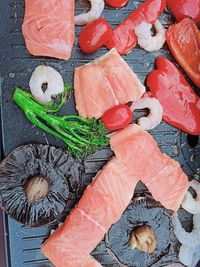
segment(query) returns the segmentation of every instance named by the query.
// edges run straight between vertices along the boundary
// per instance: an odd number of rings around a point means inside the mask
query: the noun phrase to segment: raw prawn
[[[156,20],[154,24],[154,25],[156,32],[155,36],[152,36],[151,27],[152,29],[152,24],[147,23],[143,21],[140,25],[135,28],[135,34],[136,34],[138,38],[138,42],[139,46],[146,50],[150,52],[159,50],[163,45],[164,44],[166,39],[165,36],[165,29],[159,21],[160,20]]]
[[[184,199],[182,203],[182,207],[187,211],[192,214],[195,214],[200,213],[200,183],[197,181],[193,179],[190,183],[190,186],[193,188],[197,195],[196,198],[193,198],[192,194],[188,191],[187,192]]]
[[[87,24],[92,21],[99,18],[101,15],[104,9],[105,4],[104,1],[105,0],[89,0],[91,4],[91,9],[86,13],[75,16],[75,24],[78,25],[83,25]]]
[[[165,266],[168,267],[184,267],[182,264],[178,263],[172,263],[172,264]]]
[[[185,265],[189,267],[196,267],[197,263],[199,262],[200,256],[200,246],[196,247],[197,248],[192,248],[185,245],[181,245],[179,253],[179,260]]]
[[[193,217],[193,228],[192,232],[186,232],[184,228],[183,228],[179,219],[177,213],[175,213],[172,218],[172,222],[174,227],[174,232],[180,243],[181,243],[191,248],[194,248],[200,246],[200,214],[195,214]]]
[[[138,123],[143,129],[148,130],[155,128],[162,120],[163,113],[163,109],[159,101],[155,98],[154,98],[144,97],[146,98],[142,98],[134,102],[133,103],[131,107],[132,110],[137,109],[141,109],[148,108],[150,111],[149,115],[147,117],[143,117],[138,119]]]
[[[64,92],[64,83],[61,75],[54,69],[52,67],[46,66],[41,65],[41,66],[36,67],[35,71],[33,72],[29,82],[30,90],[33,96],[39,103],[44,104],[50,103],[52,101],[52,97],[62,93]]]

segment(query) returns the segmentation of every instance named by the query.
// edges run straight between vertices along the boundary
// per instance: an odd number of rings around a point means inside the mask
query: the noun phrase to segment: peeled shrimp
[[[163,113],[163,109],[159,101],[155,98],[144,97],[146,98],[142,98],[137,101],[134,102],[131,107],[132,110],[137,109],[141,109],[148,108],[150,111],[148,116],[147,117],[143,117],[139,119],[138,118],[138,123],[143,129],[148,130],[155,128],[162,120]]]
[[[186,194],[182,203],[182,207],[187,211],[192,214],[195,214],[200,213],[200,183],[198,181],[194,180],[193,179],[190,183],[190,185],[195,191],[197,195],[197,197],[195,198],[193,198],[192,194],[188,191]]]
[[[54,69],[52,67],[46,66],[41,65],[41,66],[36,67],[35,71],[33,72],[29,82],[30,90],[33,96],[39,103],[46,104],[51,102],[52,101],[52,97],[57,95],[63,92],[64,90],[64,83],[61,75]]]
[[[192,248],[185,245],[181,245],[179,253],[179,260],[185,265],[189,267],[196,267],[196,266],[200,259],[200,247]]]
[[[89,0],[91,4],[91,10],[86,13],[75,16],[75,24],[78,25],[83,25],[87,24],[92,21],[100,17],[104,9],[105,4],[104,1],[105,0]]]
[[[156,20],[154,24],[154,25],[156,32],[155,36],[152,36],[152,32],[151,31],[152,25],[148,23],[144,22],[143,22],[138,26],[135,29],[135,34],[136,34],[138,38],[138,42],[139,46],[146,50],[150,52],[159,50],[163,45],[164,44],[166,39],[165,36],[165,29],[159,21],[160,20]]]
[[[174,227],[174,232],[176,236],[180,243],[185,245],[191,248],[199,247],[200,245],[200,214],[197,214],[193,215],[193,228],[192,232],[186,232],[184,228],[182,226],[177,214],[174,214],[172,218],[172,222]]]

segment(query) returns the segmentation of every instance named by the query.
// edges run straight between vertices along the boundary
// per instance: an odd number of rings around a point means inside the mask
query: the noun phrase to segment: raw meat
[[[75,94],[76,107],[80,116],[87,118],[99,118],[109,109],[116,105],[129,103],[127,102],[138,100],[142,96],[145,91],[145,88],[140,81],[137,76],[123,59],[118,53],[116,49],[112,49],[112,50],[101,57],[92,62],[77,68],[75,70],[74,84]]]
[[[135,187],[138,181],[136,177],[130,174],[126,167],[119,162],[116,157],[113,157],[96,176],[91,185],[88,186],[78,204],[69,215],[63,225],[54,232],[42,247],[42,251],[52,262],[56,267],[89,266],[88,261],[90,261],[92,265],[94,261],[88,258],[90,254],[104,236],[112,224],[118,220],[129,203],[133,195]]]
[[[38,56],[44,56],[53,57],[66,60],[70,58],[75,36],[74,23],[74,7],[75,5],[74,0],[25,0],[25,15],[23,24],[22,28],[23,34],[27,48],[30,54]]]
[[[110,141],[111,147],[119,161],[127,167],[130,172],[144,183],[152,194],[154,198],[158,201],[165,207],[174,211],[178,210],[189,186],[188,178],[182,170],[179,163],[160,151],[156,142],[150,134],[142,129],[139,125],[134,124],[127,127],[126,128],[111,135]]]

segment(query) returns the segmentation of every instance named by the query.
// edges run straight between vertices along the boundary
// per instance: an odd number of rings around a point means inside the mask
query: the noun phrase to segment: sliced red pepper
[[[130,50],[134,48],[137,43],[137,37],[134,32],[134,29],[143,22],[146,22],[152,24],[156,21],[160,14],[164,9],[166,5],[166,0],[147,0],[146,2],[142,4],[125,20],[120,24],[113,30],[113,34],[112,36],[106,44],[106,47],[109,49],[115,47],[120,54],[127,54]]]
[[[182,74],[174,64],[167,59],[162,57],[157,57],[156,62],[157,70],[153,70],[147,77],[147,85],[150,89],[151,95],[157,98],[160,102],[163,107],[163,120],[175,127],[193,135],[200,135],[200,97],[198,97],[187,82]]]
[[[117,8],[121,8],[125,6],[128,2],[130,0],[105,0],[106,3],[111,6]]]
[[[173,55],[177,61],[182,67],[194,83],[200,88],[200,32],[197,27],[195,23],[192,19],[186,18],[180,22],[176,24],[170,26],[167,32],[166,37],[167,43]]]
[[[180,21],[184,18],[189,17],[187,18],[192,18],[196,23],[199,22],[200,22],[200,0],[167,0],[167,3],[170,9],[178,21]]]

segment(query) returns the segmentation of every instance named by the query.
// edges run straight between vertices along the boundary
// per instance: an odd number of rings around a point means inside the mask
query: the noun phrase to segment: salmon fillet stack
[[[92,118],[99,118],[109,109],[117,105],[126,103],[140,99],[144,92],[145,92],[145,88],[140,81],[137,76],[129,66],[118,53],[114,48],[103,56],[85,65],[79,67],[75,69],[74,85],[76,108],[80,116],[91,119]]]
[[[46,241],[42,247],[42,252],[54,263],[56,267],[69,267],[73,266],[79,267],[100,266],[98,262],[91,258],[90,254],[97,245],[103,238],[105,234],[112,225],[117,222],[128,205],[133,196],[135,187],[138,181],[142,180],[147,186],[155,199],[168,209],[177,211],[189,186],[188,178],[181,169],[179,163],[160,151],[156,142],[150,134],[137,125],[130,125],[124,129],[114,133],[110,139],[111,147],[115,155],[96,176],[91,185],[87,187],[82,197],[77,205],[68,216],[64,224]]]
[[[74,11],[75,5],[74,0],[25,0],[25,15],[23,24],[22,29],[23,35],[25,39],[26,46],[30,54],[37,56],[45,56],[68,60],[71,56],[75,36],[74,21]]]

